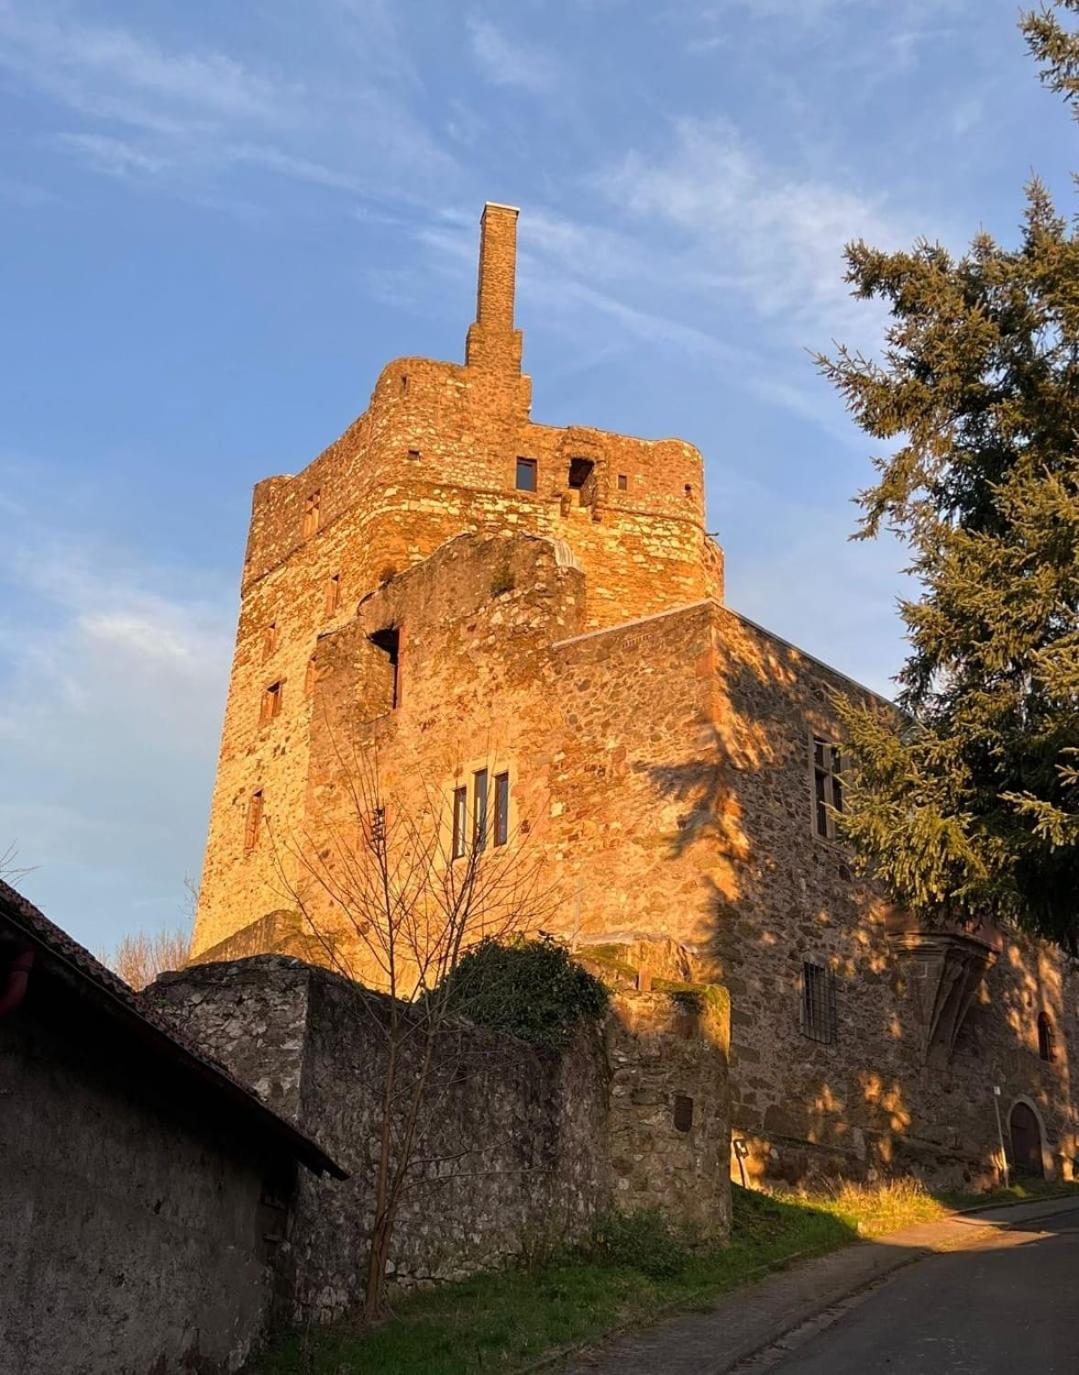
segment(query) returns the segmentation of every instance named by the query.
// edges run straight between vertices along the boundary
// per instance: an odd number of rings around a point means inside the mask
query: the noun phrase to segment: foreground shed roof
[[[305,1134],[269,1108],[254,1092],[192,1041],[158,1011],[145,1005],[135,991],[12,887],[0,879],[0,949],[14,945],[33,948],[45,967],[75,983],[83,996],[110,1012],[123,1029],[153,1054],[171,1062],[178,1071],[186,1075],[208,1096],[240,1110],[269,1138],[312,1171],[342,1179],[348,1174]]]

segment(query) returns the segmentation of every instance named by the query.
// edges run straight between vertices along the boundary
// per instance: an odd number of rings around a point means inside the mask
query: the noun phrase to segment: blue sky
[[[433,0],[259,0],[116,3],[0,0],[0,514],[0,849],[17,842],[26,892],[82,941],[101,949],[125,931],[184,920],[184,877],[199,870],[226,681],[251,486],[261,476],[298,470],[363,409],[380,366],[398,353],[459,359],[473,306],[477,219],[485,198],[521,205],[519,306],[537,420],[691,439],[706,456],[710,524],[727,550],[730,604],[882,691],[903,653],[894,607],[901,556],[894,547],[847,543],[871,453],[806,353],[838,338],[872,351],[880,341],[881,313],[846,296],[840,248],[852,236],[900,248],[922,233],[960,248],[979,227],[1013,242],[1027,176],[1038,169],[1066,205],[1074,128],[1057,101],[1038,86],[1007,0],[540,0],[449,4]]]

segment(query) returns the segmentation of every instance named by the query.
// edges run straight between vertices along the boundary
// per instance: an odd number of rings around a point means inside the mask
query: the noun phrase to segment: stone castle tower
[[[433,795],[458,856],[481,820],[489,844],[514,864],[526,850],[552,896],[542,924],[643,989],[667,979],[724,984],[731,993],[731,1114],[741,1169],[758,1176],[912,1171],[951,1184],[994,1179],[997,1130],[990,1085],[997,1085],[1014,1155],[1034,1171],[1071,1176],[1079,1148],[1079,1114],[1070,1089],[1070,1046],[1079,1035],[1073,972],[1058,950],[1009,935],[916,929],[859,878],[835,828],[845,793],[836,694],[870,698],[865,689],[725,605],[720,551],[704,532],[701,456],[691,445],[532,423],[513,309],[517,211],[488,204],[482,222],[477,318],[468,331],[465,365],[402,358],[382,371],[366,414],[298,476],[270,478],[256,487],[237,636],[192,956],[203,963],[274,951],[319,959],[279,876],[282,836],[316,836],[346,792],[340,745],[377,760],[386,794],[409,810]]]
[[[241,605],[192,953],[198,957],[282,905],[271,856],[258,835],[270,818],[300,822],[309,777],[319,641],[351,621],[363,599],[462,533],[515,532],[546,536],[584,576],[583,628],[600,629],[722,594],[722,553],[703,531],[703,466],[697,449],[679,440],[645,441],[583,427],[555,428],[530,421],[531,380],[522,373],[522,334],[514,325],[517,209],[488,203],[482,214],[476,321],[468,328],[464,366],[417,357],[397,359],[382,370],[366,412],[298,475],[267,478],[256,486],[241,589]],[[409,675],[409,624],[384,627],[383,648],[402,684]]]

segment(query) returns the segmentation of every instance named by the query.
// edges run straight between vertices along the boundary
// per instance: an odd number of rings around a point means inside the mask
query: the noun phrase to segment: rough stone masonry
[[[202,962],[275,951],[312,954],[282,891],[281,850],[267,836],[315,834],[332,820],[341,785],[340,738],[378,756],[384,782],[404,802],[463,791],[470,811],[504,808],[503,838],[539,858],[557,900],[544,925],[580,948],[635,950],[636,977],[684,975],[731,991],[734,1171],[749,1178],[911,1172],[948,1183],[987,1183],[1000,1173],[997,1119],[1013,1166],[1071,1178],[1078,1143],[1069,1054],[1078,1032],[1074,971],[1058,950],[1004,933],[917,930],[855,875],[834,830],[845,760],[832,695],[867,691],[724,605],[722,552],[704,530],[702,456],[688,443],[534,424],[513,307],[517,211],[488,204],[482,222],[477,317],[468,332],[465,365],[404,357],[384,368],[365,413],[298,475],[269,478],[256,487],[193,953]]]

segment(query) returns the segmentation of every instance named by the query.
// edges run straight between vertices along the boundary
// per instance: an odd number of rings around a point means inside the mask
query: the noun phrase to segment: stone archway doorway
[[[1027,1104],[1018,1101],[1012,1108],[1009,1119],[1012,1154],[1012,1167],[1015,1175],[1030,1178],[1044,1178],[1041,1131],[1037,1116]]]

